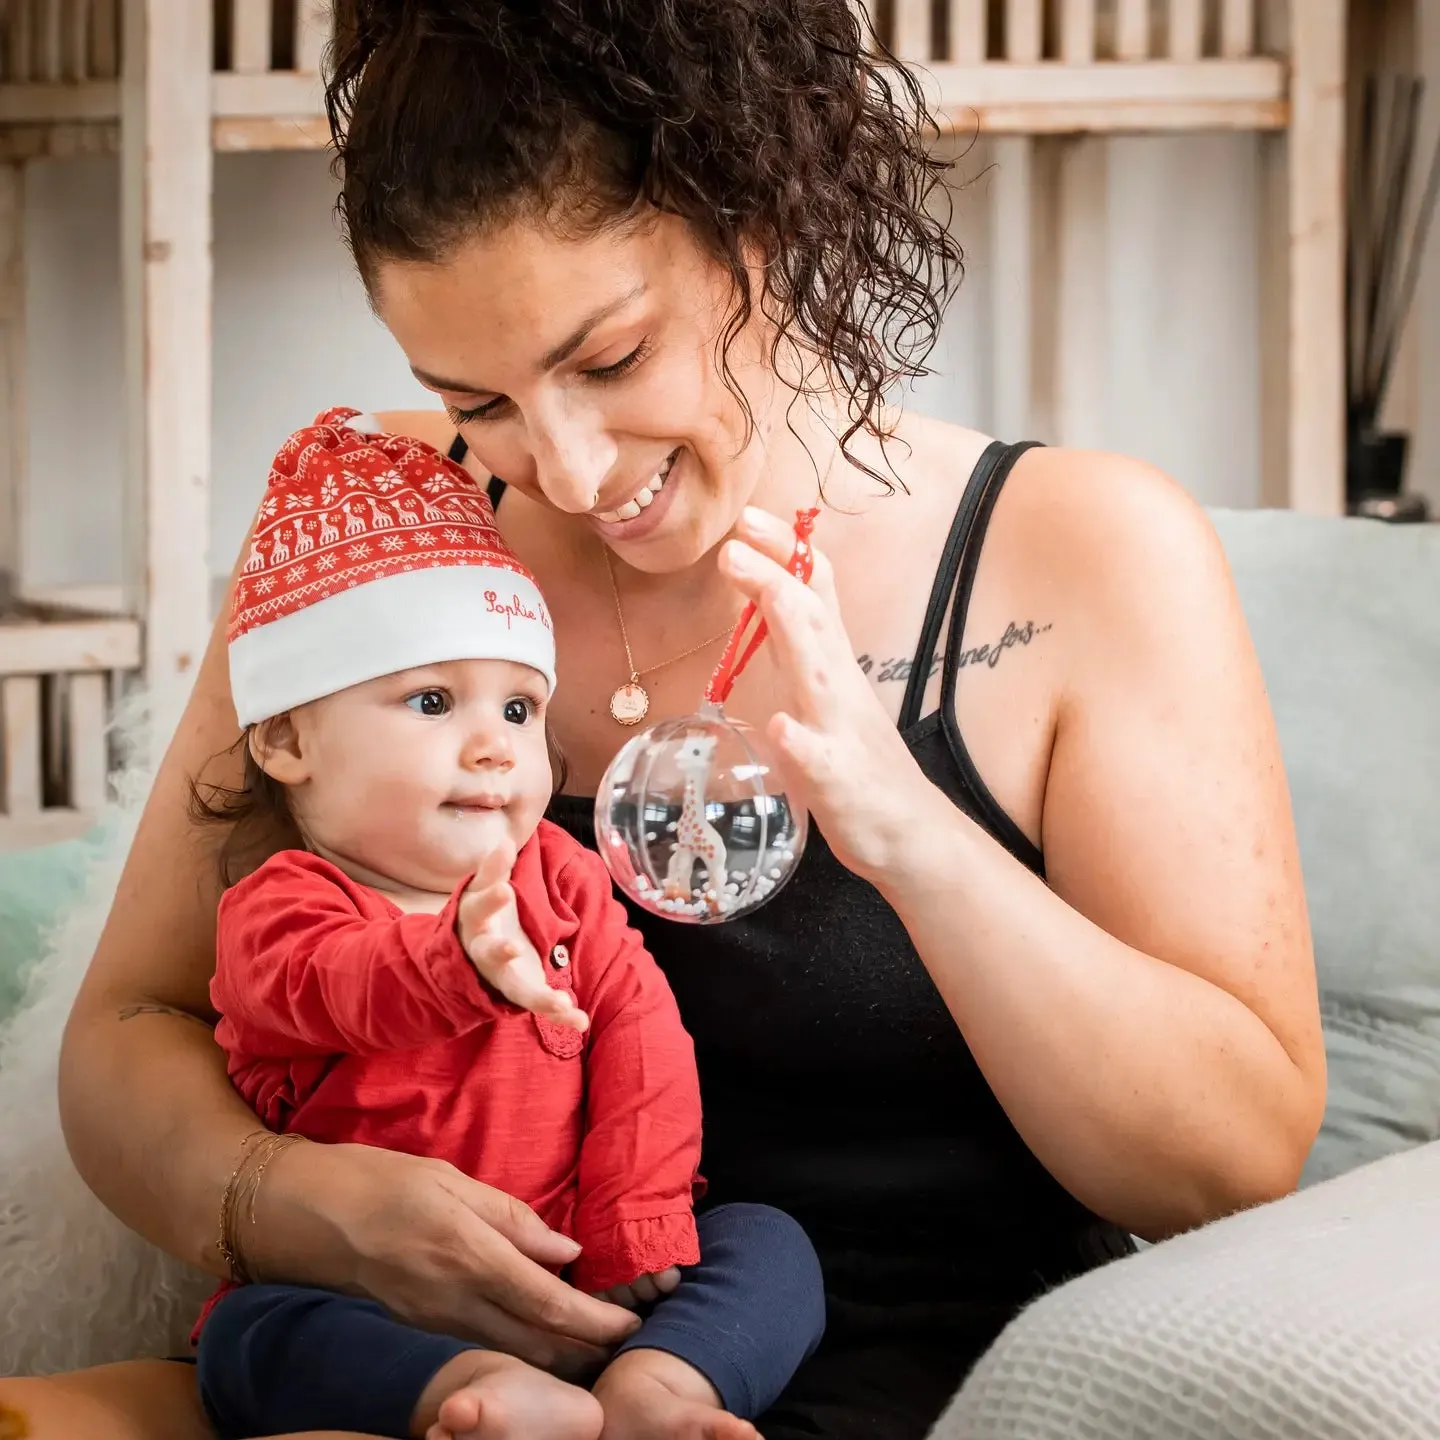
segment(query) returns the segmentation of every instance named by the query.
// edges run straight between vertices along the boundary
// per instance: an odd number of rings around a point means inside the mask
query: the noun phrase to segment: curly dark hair
[[[775,348],[787,339],[823,360],[827,379],[849,398],[843,445],[863,428],[882,436],[881,403],[898,382],[921,376],[964,256],[932,206],[947,166],[926,143],[933,130],[919,85],[904,67],[873,48],[850,0],[340,0],[325,99],[341,178],[339,217],[366,283],[384,259],[434,260],[481,227],[535,214],[572,235],[656,210],[682,217],[733,280],[734,305],[719,344],[721,374],[743,404],[727,364],[728,350],[757,305],[746,260],[759,261],[765,278],[759,302],[776,327]]]

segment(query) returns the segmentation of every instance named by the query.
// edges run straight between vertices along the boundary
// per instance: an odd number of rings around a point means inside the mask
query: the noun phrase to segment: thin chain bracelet
[[[237,1283],[249,1283],[254,1279],[244,1258],[244,1247],[240,1242],[240,1215],[247,1210],[251,1226],[255,1224],[255,1201],[263,1174],[275,1155],[302,1139],[298,1134],[274,1134],[268,1131],[257,1131],[248,1136],[242,1144],[242,1154],[225,1187],[221,1200],[220,1229],[217,1246],[233,1281]]]

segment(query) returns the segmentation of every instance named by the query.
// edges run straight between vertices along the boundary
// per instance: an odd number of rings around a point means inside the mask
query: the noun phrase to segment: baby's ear
[[[247,740],[252,758],[265,773],[281,784],[288,786],[300,784],[309,778],[308,765],[302,751],[299,732],[289,711],[250,726]]]

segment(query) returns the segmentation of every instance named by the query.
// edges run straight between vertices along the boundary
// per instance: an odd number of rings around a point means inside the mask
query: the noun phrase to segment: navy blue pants
[[[274,1285],[250,1285],[231,1292],[217,1305],[202,1330],[197,1355],[201,1397],[221,1440],[238,1440],[317,1429],[347,1430],[406,1439],[418,1401],[431,1378],[453,1357],[476,1346],[400,1324],[377,1304],[324,1291]],[[802,1362],[814,1352],[824,1331],[825,1305],[819,1261],[804,1231],[790,1217],[768,1207],[736,1204],[716,1208],[697,1217],[702,1262],[682,1270],[681,1286],[653,1306],[639,1331],[619,1349],[658,1349],[688,1362],[711,1382],[728,1412],[752,1420],[773,1404]]]

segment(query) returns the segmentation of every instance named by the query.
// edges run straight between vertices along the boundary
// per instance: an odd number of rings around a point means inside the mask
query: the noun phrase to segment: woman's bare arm
[[[927,842],[876,879],[903,919],[992,1087],[1028,1144],[1057,1178],[1093,1209],[1153,1239],[1293,1189],[1320,1120],[1326,1087],[1314,968],[1298,854],[1280,750],[1259,670],[1219,542],[1196,505],[1147,467],[1112,457],[1036,452],[1058,481],[1044,529],[1057,539],[1049,562],[1057,635],[1064,629],[1066,658],[1043,808],[1046,885],[968,821],[938,808]],[[990,676],[981,668],[966,683],[984,685]]]
[[[103,935],[67,1025],[60,1063],[60,1113],[71,1152],[86,1182],[121,1219],[173,1254],[219,1274],[222,1263],[216,1245],[219,1198],[247,1137],[259,1124],[228,1083],[223,1055],[212,1036],[208,984],[212,972],[219,887],[216,835],[200,831],[188,821],[188,776],[202,772],[219,783],[239,783],[239,758],[223,754],[239,734],[229,693],[222,625],[217,625],[197,676],[195,688],[149,797]]]

